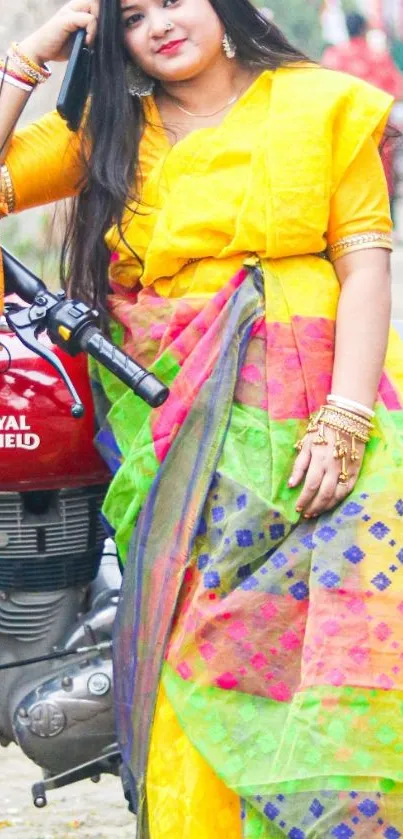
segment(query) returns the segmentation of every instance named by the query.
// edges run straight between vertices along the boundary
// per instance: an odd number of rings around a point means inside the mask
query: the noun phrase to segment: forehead
[[[158,4],[158,0],[121,0],[120,6],[122,12],[129,11],[141,8],[143,9],[149,6]]]

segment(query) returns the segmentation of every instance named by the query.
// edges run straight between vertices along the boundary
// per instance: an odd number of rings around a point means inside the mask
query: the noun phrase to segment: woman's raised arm
[[[15,127],[30,95],[37,83],[46,79],[47,71],[44,66],[47,61],[63,61],[68,58],[70,47],[70,36],[80,28],[87,28],[87,42],[91,43],[95,36],[97,15],[97,0],[72,0],[65,5],[39,29],[19,44],[17,48],[10,51],[10,55],[5,59],[0,76],[0,163],[4,162]]]

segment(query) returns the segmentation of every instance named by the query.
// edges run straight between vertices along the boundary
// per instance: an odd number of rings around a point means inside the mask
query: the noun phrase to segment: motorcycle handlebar
[[[44,283],[36,276],[14,256],[7,251],[3,246],[1,250],[2,255],[5,281],[6,294],[16,294],[27,303],[32,303],[38,293],[49,291]]]
[[[142,367],[103,336],[99,329],[91,325],[83,329],[78,337],[78,341],[82,350],[94,358],[113,373],[137,395],[153,408],[159,407],[165,402],[169,394],[169,390],[151,373]]]
[[[15,293],[32,306],[20,316],[9,315],[7,321],[25,344],[52,363],[59,371],[73,394],[73,388],[61,364],[36,338],[37,332],[47,328],[51,341],[73,356],[82,350],[93,357],[115,375],[137,395],[153,408],[161,406],[166,400],[170,390],[152,374],[104,337],[95,324],[97,313],[79,301],[66,299],[64,295],[55,295],[49,292],[45,284],[3,247],[2,251],[7,293]]]

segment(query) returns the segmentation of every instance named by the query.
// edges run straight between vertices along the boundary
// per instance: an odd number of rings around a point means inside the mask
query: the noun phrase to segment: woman
[[[401,739],[403,502],[398,468],[402,461],[401,350],[392,334],[384,367],[390,309],[391,224],[385,181],[377,148],[387,123],[392,99],[362,82],[312,65],[245,0],[120,0],[99,3],[75,0],[11,52],[1,102],[3,143],[29,92],[15,86],[20,71],[45,75],[44,61],[65,57],[67,34],[84,26],[95,49],[92,95],[80,134],[72,137],[54,113],[12,138],[2,169],[4,213],[70,195],[78,196],[69,239],[68,279],[73,292],[110,311],[114,337],[172,387],[164,408],[152,412],[101,368],[94,372],[111,405],[98,441],[116,471],[104,508],[127,564],[115,643],[116,701],[120,741],[139,798],[138,837],[195,839],[399,837],[403,832]]]

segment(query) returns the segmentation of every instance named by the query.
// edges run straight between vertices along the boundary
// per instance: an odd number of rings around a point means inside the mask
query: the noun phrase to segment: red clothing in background
[[[323,55],[322,62],[323,66],[351,74],[360,78],[389,93],[397,99],[403,99],[403,76],[394,63],[387,51],[379,53],[370,46],[365,37],[357,37],[339,45],[328,48]]]
[[[327,68],[345,72],[360,78],[385,91],[398,100],[403,100],[403,76],[386,50],[382,52],[375,51],[367,41],[366,37],[360,36],[338,45],[329,48],[323,53],[322,64]],[[395,191],[394,162],[395,158],[395,150],[392,144],[386,144],[382,152],[382,157],[391,198],[393,198]]]

